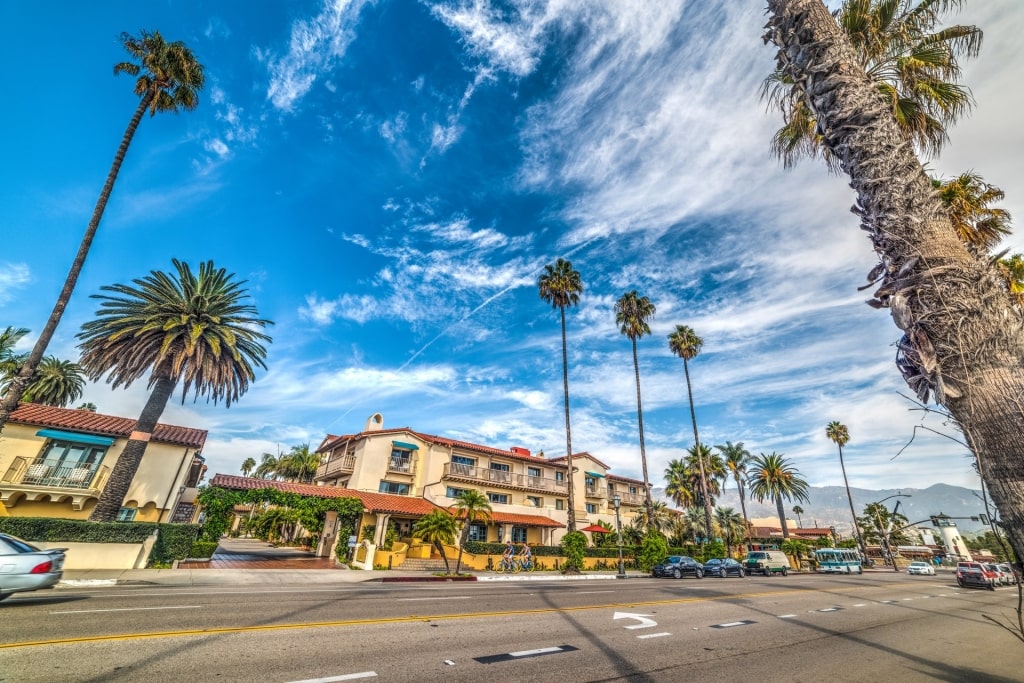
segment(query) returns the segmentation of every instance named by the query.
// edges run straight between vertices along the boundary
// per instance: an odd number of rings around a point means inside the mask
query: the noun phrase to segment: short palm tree
[[[650,508],[650,515],[648,515],[647,508],[639,511],[634,518],[634,524],[639,527],[655,531],[664,531],[670,528],[673,522],[673,518],[674,514],[663,501],[653,501]]]
[[[687,509],[680,519],[680,524],[682,528],[684,535],[687,539],[710,539],[711,537],[706,528],[703,509],[699,507],[692,507]],[[707,540],[699,540],[703,545]]]
[[[159,112],[191,111],[198,105],[198,92],[203,88],[205,81],[204,69],[187,46],[181,42],[166,42],[158,31],[150,32],[143,31],[139,37],[124,33],[120,36],[122,45],[134,61],[117,63],[114,67],[114,74],[125,73],[136,77],[134,92],[140,99],[119,146],[88,225],[57,301],[36,343],[0,400],[0,432],[20,400],[39,364],[68,304],[89,251],[129,146],[146,110],[153,116]]]
[[[255,376],[255,366],[265,368],[266,344],[272,340],[260,330],[272,322],[258,318],[256,308],[246,302],[247,293],[233,275],[209,262],[202,263],[197,275],[185,264],[174,259],[175,274],[154,271],[130,285],[114,285],[101,288],[112,295],[93,295],[103,303],[93,319],[84,324],[80,334],[81,364],[92,381],[105,376],[112,387],[127,386],[147,375],[151,393],[90,517],[91,521],[114,521],[145,452],[149,440],[172,393],[181,384],[183,401],[190,392],[217,401],[223,399],[228,407],[244,393]]]
[[[862,554],[866,555],[866,549],[857,520],[857,517],[848,482],[843,455],[843,446],[849,442],[850,436],[846,426],[837,421],[831,421],[826,428],[826,436],[837,445],[839,452],[839,458],[854,529]]]
[[[84,390],[85,380],[83,370],[80,365],[71,361],[61,360],[53,356],[46,356],[37,367],[23,395],[23,400],[44,405],[64,407],[80,398]]]
[[[695,505],[698,497],[693,486],[695,478],[692,471],[684,460],[674,459],[669,462],[664,474],[666,485],[665,493],[677,507],[686,509]]]
[[[753,455],[744,448],[743,441],[736,444],[727,441],[724,445],[715,446],[723,458],[727,470],[734,480],[736,484],[741,506],[744,522],[749,525],[749,519],[745,506],[745,494],[747,469]]]
[[[256,467],[256,462],[254,458],[248,456],[243,462],[241,466],[241,471],[243,476],[248,477],[253,471]]]
[[[774,452],[767,455],[763,453],[753,458],[751,463],[750,490],[751,496],[759,502],[763,502],[767,499],[773,500],[776,504],[784,539],[790,537],[782,500],[808,502],[808,485],[799,472],[781,455]]]
[[[579,272],[573,269],[571,262],[558,257],[554,265],[546,265],[538,283],[540,297],[554,307],[559,309],[561,325],[563,372],[564,411],[567,447],[567,460],[568,468],[567,487],[568,503],[567,532],[573,532],[576,528],[574,490],[573,454],[571,440],[568,376],[567,371],[567,354],[565,308],[572,306],[576,306],[583,291],[583,287]]]
[[[835,14],[841,30],[849,40],[861,66],[888,106],[902,130],[922,153],[935,156],[947,140],[946,127],[970,110],[972,99],[969,89],[957,82],[961,73],[959,59],[978,56],[984,34],[977,27],[957,25],[936,30],[941,13],[958,8],[964,0],[919,0],[915,6],[912,0],[847,0]],[[784,124],[772,139],[772,151],[789,167],[800,158],[823,155],[831,169],[838,170],[838,160],[822,146],[816,118],[801,98],[793,96],[793,79],[777,69],[764,83],[763,94],[783,112]]]
[[[472,489],[464,489],[455,499],[455,504],[458,519],[462,521],[462,529],[459,541],[459,552],[456,567],[456,575],[461,571],[461,561],[465,545],[468,539],[471,524],[480,521],[490,521],[492,509],[488,498],[480,492]]]
[[[716,507],[715,512],[715,524],[721,534],[726,542],[727,548],[727,552],[731,555],[733,546],[738,545],[746,538],[747,532],[747,526],[746,521],[741,514],[737,512],[731,507]]]
[[[23,337],[29,333],[29,330],[24,328],[14,328],[9,326],[0,332],[0,377],[6,378],[14,375],[20,367],[23,362],[23,360],[19,354],[15,353],[15,348],[17,344]]]
[[[944,181],[934,178],[932,182],[942,202],[947,208],[954,227],[964,242],[982,253],[992,250],[1004,236],[1011,233],[1011,215],[1004,209],[991,207],[993,203],[1001,201],[1005,198],[1005,193],[999,188],[986,182],[979,174],[968,172],[950,180]]]
[[[637,348],[637,339],[651,332],[648,321],[654,316],[656,309],[648,297],[639,295],[635,289],[622,295],[615,304],[616,323],[620,326],[620,332],[631,340],[636,384],[640,450],[645,493],[646,521],[651,522],[654,518],[652,505],[644,439],[643,418]]]
[[[277,459],[276,476],[285,480],[300,483],[312,483],[314,477],[319,464],[319,455],[311,451],[309,443],[292,446],[288,453]]]
[[[450,567],[444,546],[454,544],[458,524],[456,519],[445,511],[437,508],[423,517],[414,525],[412,531],[413,535],[432,544],[440,554],[445,565],[446,574],[451,574]]]
[[[1024,255],[1018,253],[999,260],[997,267],[1006,282],[1010,295],[1016,300],[1018,304],[1024,306]]]
[[[704,509],[706,525],[706,535],[710,537],[712,528],[712,506],[708,486],[708,477],[703,456],[704,452],[700,446],[691,381],[687,363],[699,354],[703,344],[702,338],[696,335],[693,329],[684,325],[676,325],[675,329],[668,337],[670,350],[683,360],[694,439],[696,457],[700,479],[700,487]]]
[[[792,508],[793,513],[797,516],[798,522],[798,528],[802,528],[802,520],[801,516],[804,512],[804,510],[801,506],[797,505]]]

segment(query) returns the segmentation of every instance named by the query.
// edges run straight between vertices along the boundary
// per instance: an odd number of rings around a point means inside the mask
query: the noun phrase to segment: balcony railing
[[[609,491],[608,494],[609,501],[613,495],[618,495],[622,504],[629,505],[641,505],[645,503],[645,498],[643,494],[618,491]]]
[[[109,474],[109,467],[95,464],[66,463],[58,460],[29,459],[24,457],[16,457],[2,479],[3,483],[62,489],[97,490],[102,488]]]
[[[607,488],[605,487],[594,485],[585,486],[585,496],[593,498],[607,498]]]
[[[415,464],[411,458],[402,458],[390,457],[388,465],[388,472],[392,472],[408,474],[415,474]]]
[[[317,479],[330,477],[337,474],[350,473],[354,470],[355,460],[355,455],[348,454],[330,460],[325,464],[319,466],[316,475]]]
[[[454,463],[446,463],[444,469],[444,477],[479,482],[485,482],[497,484],[502,486],[559,493],[563,493],[567,491],[565,482],[532,475],[518,474],[503,470],[497,470]]]

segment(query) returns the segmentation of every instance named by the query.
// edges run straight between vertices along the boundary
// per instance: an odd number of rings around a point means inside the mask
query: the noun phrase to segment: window
[[[411,451],[395,448],[391,452],[389,465],[389,469],[393,471],[404,472],[411,472],[412,456]]]
[[[561,471],[556,471],[555,474],[555,481],[560,483],[564,483],[565,479],[565,473]]]
[[[490,464],[489,481],[508,482],[511,480],[510,471],[510,465],[503,463],[497,463],[493,462]]]
[[[637,494],[637,487],[633,486],[630,486],[629,489],[629,493],[634,495]]]
[[[409,484],[384,481],[380,481],[379,492],[400,495],[408,495],[410,489]]]
[[[527,537],[527,531],[526,527],[514,526],[512,529],[512,533],[511,538],[514,543],[526,543]]]
[[[46,444],[40,457],[28,467],[25,483],[31,483],[76,488],[88,488],[109,446],[92,444],[61,439],[52,439]],[[82,438],[90,438],[87,434]],[[44,436],[47,430],[42,430]]]
[[[450,498],[456,498],[466,491],[465,489],[457,488],[448,486],[446,489],[446,496]]]
[[[489,493],[487,494],[489,502],[493,503],[497,503],[506,504],[509,502],[509,497],[507,494]]]
[[[487,527],[483,524],[474,523],[469,526],[468,540],[486,542],[487,538]]]
[[[565,500],[561,499],[556,499],[555,502],[555,509],[558,510],[565,510]]]
[[[531,467],[533,466],[527,468],[527,475],[531,477],[541,477],[541,469],[537,467]]]
[[[116,520],[118,522],[132,522],[136,519],[137,509],[135,508],[121,508],[118,513]]]
[[[464,456],[453,455],[451,459],[451,472],[454,474],[460,474],[467,475],[472,474],[472,471],[476,464],[476,460],[472,458]]]
[[[541,498],[537,496],[527,496],[526,499],[527,503],[533,506],[538,508],[543,506],[543,502]]]
[[[595,514],[598,512],[596,504],[586,503],[585,507],[588,514]]]

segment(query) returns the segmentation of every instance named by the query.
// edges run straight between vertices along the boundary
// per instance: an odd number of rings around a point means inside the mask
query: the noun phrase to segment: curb
[[[380,579],[381,583],[425,582],[454,582],[477,581],[479,577],[473,576],[431,576],[427,577],[407,576],[401,577],[383,577]]]
[[[106,586],[117,585],[118,579],[70,579],[60,581],[53,587],[58,588],[85,587]]]

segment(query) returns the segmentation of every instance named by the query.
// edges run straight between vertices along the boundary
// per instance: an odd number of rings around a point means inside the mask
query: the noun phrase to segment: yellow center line
[[[182,637],[224,634],[359,626],[484,618],[490,617],[535,615],[556,613],[588,611],[603,609],[633,608],[663,605],[687,604],[756,598],[800,593],[821,592],[821,589],[805,588],[716,596],[692,597],[645,601],[632,601],[594,605],[467,613],[423,615],[284,624],[228,627],[217,627],[200,629],[88,636],[47,640],[0,643],[0,650],[17,648],[172,637]],[[877,589],[901,584],[890,584],[886,586],[843,587],[847,590]]]

